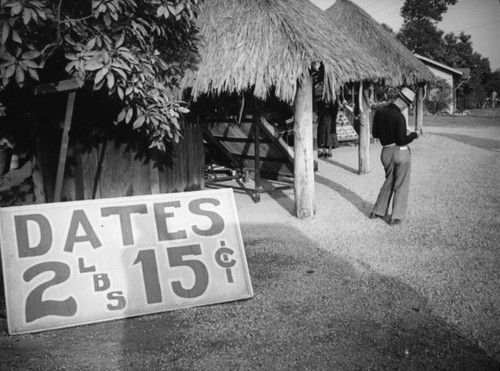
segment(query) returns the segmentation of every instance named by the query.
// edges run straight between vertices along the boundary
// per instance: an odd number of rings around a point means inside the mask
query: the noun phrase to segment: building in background
[[[462,82],[467,80],[470,73],[468,69],[463,69],[453,68],[426,57],[422,56],[418,54],[414,54],[418,59],[422,61],[437,78],[445,80],[449,85],[451,87],[450,94],[448,101],[448,107],[444,110],[450,114],[454,114],[456,110],[456,90]]]

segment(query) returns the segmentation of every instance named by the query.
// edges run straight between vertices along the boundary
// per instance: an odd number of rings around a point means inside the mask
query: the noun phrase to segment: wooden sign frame
[[[178,309],[250,298],[253,294],[232,188],[213,190],[71,202],[0,208],[0,242],[9,334],[19,334],[48,330]]]

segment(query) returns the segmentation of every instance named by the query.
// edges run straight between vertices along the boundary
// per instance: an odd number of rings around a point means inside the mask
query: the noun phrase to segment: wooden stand
[[[246,116],[240,123],[214,120],[205,124],[205,139],[217,149],[219,153],[225,156],[235,173],[212,179],[204,182],[208,185],[225,181],[242,179],[243,183],[247,183],[250,173],[254,172],[255,185],[253,191],[253,197],[256,202],[260,202],[260,196],[263,191],[262,182],[262,177],[280,181],[280,177],[292,177],[294,159],[291,150],[270,124],[263,117],[255,116]],[[246,187],[231,186],[236,189],[249,189]],[[282,188],[289,188],[288,184]]]

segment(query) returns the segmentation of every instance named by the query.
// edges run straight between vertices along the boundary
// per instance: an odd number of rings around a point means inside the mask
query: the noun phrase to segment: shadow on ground
[[[368,216],[373,208],[373,204],[361,198],[358,194],[336,182],[335,182],[317,173],[315,175],[315,182],[316,182],[333,190],[339,195],[356,207],[361,213]],[[292,215],[295,215],[294,206],[295,208],[294,200],[286,193],[279,189],[270,192],[270,196],[284,209]],[[337,162],[338,166],[343,165]],[[346,169],[352,169],[346,166],[345,166]]]
[[[430,312],[425,298],[400,281],[352,266],[349,262],[317,248],[315,244],[289,225],[242,225],[242,230],[255,296],[248,300],[174,311],[158,314],[29,335],[7,336],[5,318],[1,322],[0,349],[0,365],[10,370],[103,369],[107,370],[172,369],[208,370],[223,369],[350,369],[415,370],[428,369],[497,370],[500,365],[480,348]]]
[[[432,135],[440,136],[449,139],[457,141],[464,144],[482,149],[490,150],[495,151],[500,151],[500,141],[495,139],[481,138],[473,137],[471,136],[452,133],[433,133]]]
[[[316,174],[315,177],[316,182],[325,186],[335,191],[342,197],[349,202],[354,206],[363,214],[368,216],[373,208],[373,204],[370,203],[362,198],[357,194],[348,188],[345,187],[340,184],[318,174]]]
[[[358,170],[346,165],[334,160],[328,159],[323,159],[323,161],[343,169],[349,172],[354,174],[358,174]]]

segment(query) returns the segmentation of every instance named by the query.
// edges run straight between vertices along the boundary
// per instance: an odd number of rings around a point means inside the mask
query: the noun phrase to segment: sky
[[[437,28],[447,33],[452,32],[457,35],[462,31],[466,34],[471,36],[474,51],[489,59],[492,72],[500,68],[500,0],[458,0],[456,4],[448,7],[448,11],[443,14],[443,20],[437,24]],[[392,28],[394,32],[398,32],[402,24],[402,20],[400,12],[405,0],[350,0],[362,8],[380,23],[385,23]],[[337,0],[309,0],[324,10],[331,6]]]

